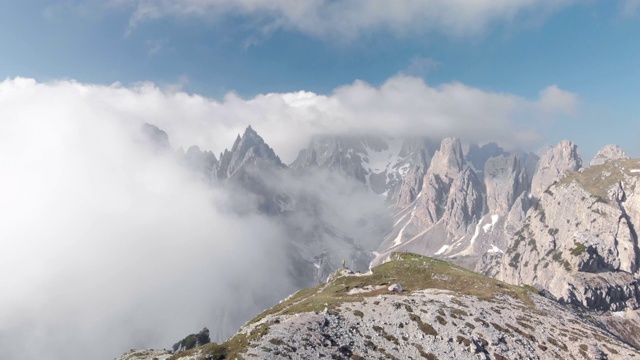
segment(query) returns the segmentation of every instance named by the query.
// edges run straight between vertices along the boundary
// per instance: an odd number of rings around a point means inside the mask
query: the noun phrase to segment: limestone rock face
[[[441,143],[440,148],[434,155],[429,170],[430,173],[439,177],[442,179],[453,179],[463,168],[465,161],[463,155],[461,143],[458,138],[444,138]]]
[[[574,143],[567,140],[562,140],[559,144],[545,152],[540,158],[534,175],[532,179],[531,192],[535,197],[539,197],[541,193],[545,190],[555,181],[556,181],[569,171],[576,171],[582,167],[582,160],[578,153],[578,147]]]
[[[483,216],[483,192],[482,185],[474,171],[470,168],[467,168],[456,177],[452,183],[450,189],[443,215],[443,221],[449,232],[455,237],[463,236],[473,229]]]
[[[610,144],[599,150],[590,163],[589,166],[602,165],[608,160],[623,159],[629,159],[629,157],[624,150],[622,150],[618,145]]]
[[[456,138],[446,138],[441,143],[440,149],[435,153],[423,181],[422,188],[422,196],[416,209],[415,217],[417,221],[418,226],[424,227],[428,227],[434,224],[441,219],[445,211],[447,205],[447,201],[451,186],[454,181],[463,170],[464,160],[460,140]]]
[[[486,189],[487,204],[490,214],[507,215],[516,199],[528,189],[528,175],[518,155],[513,154],[508,156],[501,155],[497,157],[493,157],[487,160],[484,166],[485,185]]]
[[[388,193],[388,199],[395,209],[403,209],[413,203],[422,190],[424,176],[426,173],[436,149],[432,141],[428,139],[413,139],[409,138],[404,140],[398,157],[402,160],[396,165],[397,173],[401,176],[393,176],[395,183]]]
[[[581,173],[574,173],[552,185],[540,195],[539,200],[528,212],[522,227],[514,235],[509,248],[504,255],[498,271],[494,271],[499,279],[512,283],[533,285],[544,289],[561,301],[593,309],[617,311],[639,308],[638,260],[640,255],[634,221],[638,221],[637,193],[638,175],[629,169],[630,163],[609,162],[605,165],[593,166]]]

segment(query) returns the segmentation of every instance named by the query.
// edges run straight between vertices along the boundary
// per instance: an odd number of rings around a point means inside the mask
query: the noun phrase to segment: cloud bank
[[[341,134],[350,132],[396,136],[429,136],[433,137],[458,136],[464,140],[478,142],[497,141],[507,148],[526,147],[537,144],[541,140],[539,129],[557,117],[575,113],[579,105],[578,96],[555,85],[542,89],[537,99],[528,99],[514,94],[490,92],[460,83],[449,83],[431,87],[422,79],[398,74],[377,87],[360,80],[338,88],[327,96],[304,91],[289,93],[268,93],[246,100],[231,92],[220,101],[175,90],[164,90],[151,83],[143,83],[133,87],[89,85],[70,81],[39,83],[29,79],[8,79],[0,84],[3,97],[19,99],[23,107],[28,107],[32,100],[43,98],[51,101],[54,108],[70,112],[75,116],[85,110],[111,117],[128,124],[153,123],[169,133],[173,145],[186,147],[193,145],[219,153],[229,146],[229,142],[249,124],[261,134],[287,164],[294,160],[298,150],[306,146],[312,136],[320,134]],[[14,103],[9,108],[21,111],[20,105]]]
[[[217,327],[226,333],[295,289],[296,283],[286,258],[289,233],[280,222],[250,210],[252,198],[240,198],[224,189],[209,189],[170,155],[158,155],[135,137],[142,123],[153,123],[169,133],[173,147],[196,145],[219,152],[229,144],[250,123],[287,162],[293,160],[297,151],[317,134],[354,132],[397,135],[461,136],[469,140],[536,141],[535,126],[524,126],[518,119],[533,120],[574,111],[577,96],[553,86],[542,90],[538,99],[529,100],[515,95],[488,92],[457,83],[431,87],[421,79],[398,75],[378,87],[359,81],[323,95],[306,92],[261,95],[247,100],[230,93],[221,101],[178,91],[165,91],[148,82],[132,87],[83,84],[72,81],[43,83],[18,77],[0,82],[0,223],[0,348],[7,359],[110,359],[131,347],[167,346],[204,326]],[[326,174],[296,181],[284,178],[277,181],[292,193],[312,199],[314,189],[322,192],[317,207],[309,208],[309,214],[328,213],[336,224],[356,239],[362,212],[352,206],[366,201],[373,217],[378,209],[372,200],[348,198],[357,195],[344,181],[328,180]],[[302,215],[290,221],[300,229],[316,226]],[[340,243],[326,244],[341,252]],[[232,211],[241,202],[243,211]]]
[[[207,325],[225,326],[227,321],[237,327],[238,315],[245,318],[260,311],[265,302],[272,303],[293,290],[282,248],[283,233],[278,226],[258,214],[246,213],[240,216],[219,208],[228,201],[228,193],[207,188],[168,156],[158,156],[132,135],[129,125],[114,113],[105,112],[84,101],[91,91],[74,84],[47,87],[28,81],[18,80],[0,85],[0,162],[2,166],[0,181],[0,296],[0,347],[3,359],[110,359],[131,347],[155,345],[168,346],[185,335]]]
[[[112,0],[113,5],[130,7],[134,10],[129,22],[133,28],[142,22],[168,17],[194,17],[218,21],[225,16],[242,16],[259,25],[260,32],[269,33],[281,29],[299,32],[317,38],[327,38],[351,41],[369,33],[379,31],[388,31],[397,35],[417,34],[433,31],[454,36],[476,36],[483,33],[493,23],[512,23],[516,21],[543,19],[553,13],[572,4],[575,0],[401,0],[394,1],[378,0],[312,0],[304,1],[270,0]]]

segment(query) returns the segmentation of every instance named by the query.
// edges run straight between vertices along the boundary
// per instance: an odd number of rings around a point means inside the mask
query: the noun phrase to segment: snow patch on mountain
[[[499,219],[499,215],[492,215],[491,218],[491,223],[486,224],[482,226],[483,230],[485,234],[493,229],[494,226]]]
[[[365,143],[364,146],[366,153],[360,154],[363,160],[362,164],[364,168],[369,170],[370,172],[379,173],[390,170],[402,158],[399,156],[402,144],[402,139],[396,139],[390,138],[384,140],[387,145],[387,149],[381,150],[372,149],[369,145]]]
[[[434,254],[436,255],[440,255],[444,253],[449,247],[449,245],[444,245]]]

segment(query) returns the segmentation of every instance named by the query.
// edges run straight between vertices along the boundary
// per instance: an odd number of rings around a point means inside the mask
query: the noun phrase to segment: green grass
[[[559,184],[567,184],[575,181],[591,194],[594,195],[592,199],[594,203],[599,202],[607,202],[608,195],[607,192],[612,186],[624,179],[625,176],[633,176],[638,175],[629,171],[634,168],[640,168],[640,161],[637,159],[629,159],[625,160],[618,160],[608,161],[604,164],[586,168],[581,172],[571,172],[559,181]]]
[[[583,244],[579,242],[574,242],[575,248],[571,249],[571,255],[575,256],[579,256],[586,250],[586,246]]]

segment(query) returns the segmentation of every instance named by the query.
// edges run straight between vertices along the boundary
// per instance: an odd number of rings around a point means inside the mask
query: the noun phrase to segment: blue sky
[[[515,0],[508,11],[496,1],[494,6],[469,5],[474,1],[455,0],[449,9],[426,8],[420,4],[447,3],[442,0],[398,2],[420,15],[387,19],[384,12],[362,11],[349,6],[338,8],[344,17],[332,17],[331,2],[320,0],[309,1],[311,10],[292,11],[294,1],[241,0],[237,6],[228,0],[187,0],[171,2],[165,0],[63,1],[27,1],[0,3],[0,78],[29,77],[41,82],[70,78],[82,83],[108,85],[118,81],[128,87],[140,81],[150,81],[161,87],[178,86],[185,91],[220,100],[231,90],[246,99],[271,92],[284,93],[303,90],[321,94],[332,94],[335,89],[360,79],[376,87],[400,73],[423,78],[430,87],[457,82],[488,92],[510,94],[532,100],[547,86],[555,85],[579,98],[575,111],[559,114],[536,128],[545,141],[552,143],[566,137],[577,142],[586,158],[606,143],[618,143],[634,156],[640,156],[637,100],[640,94],[640,22],[638,1]],[[375,8],[377,1],[353,3]],[[303,11],[317,11],[313,18]]]

